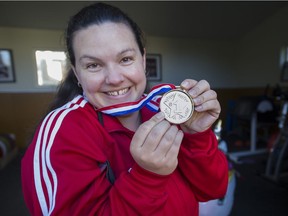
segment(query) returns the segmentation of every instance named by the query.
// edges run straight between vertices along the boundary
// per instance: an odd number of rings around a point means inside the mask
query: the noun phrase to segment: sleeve
[[[179,155],[179,167],[181,171],[190,185],[195,194],[198,201],[206,201],[223,197],[226,193],[228,182],[228,162],[223,152],[218,149],[218,143],[214,134],[212,130],[210,129],[203,132],[195,134],[185,134],[181,147]]]
[[[44,194],[41,195],[44,209],[52,215],[108,215],[151,215],[155,214],[160,215],[162,210],[161,206],[165,204],[167,197],[165,190],[169,176],[160,176],[149,172],[136,165],[129,171],[122,173],[113,185],[107,180],[106,175],[107,167],[100,165],[105,163],[106,159],[105,154],[105,139],[103,139],[103,131],[92,125],[95,121],[89,121],[79,117],[76,122],[70,118],[64,120],[53,139],[53,130],[49,131],[50,135],[50,139],[44,147],[46,152],[42,155],[46,158],[40,168],[41,176],[41,184],[38,183],[38,191]]]

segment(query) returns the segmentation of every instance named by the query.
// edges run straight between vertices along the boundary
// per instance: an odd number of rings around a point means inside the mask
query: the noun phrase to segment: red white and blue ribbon
[[[116,116],[126,115],[134,112],[139,110],[145,106],[151,110],[156,112],[160,109],[159,108],[158,102],[160,97],[161,99],[161,95],[171,90],[177,88],[172,84],[159,84],[161,85],[154,86],[149,93],[144,95],[140,100],[133,102],[128,102],[114,105],[105,107],[98,109],[97,110],[109,115]]]

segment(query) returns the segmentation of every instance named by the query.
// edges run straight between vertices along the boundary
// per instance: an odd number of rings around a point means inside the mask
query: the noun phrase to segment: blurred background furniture
[[[18,149],[16,145],[15,139],[15,135],[11,133],[7,134],[0,134],[0,170],[4,168],[11,160],[15,158],[18,152]]]
[[[240,157],[253,155],[268,152],[267,143],[271,133],[276,124],[277,114],[277,110],[274,105],[273,101],[267,97],[262,96],[252,97],[247,97],[242,97],[235,101],[231,110],[230,117],[228,118],[229,130],[227,137],[232,134],[237,134],[238,138],[243,141],[244,145],[248,146],[248,149],[230,152],[229,155],[230,159],[236,162],[238,161]]]

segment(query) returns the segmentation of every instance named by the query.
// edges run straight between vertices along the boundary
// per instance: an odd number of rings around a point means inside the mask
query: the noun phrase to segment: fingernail
[[[183,81],[181,84],[182,87],[186,88],[188,85],[188,81]]]
[[[196,97],[197,96],[197,92],[193,89],[189,91],[189,93],[192,97]]]
[[[198,111],[202,111],[203,107],[202,105],[198,105],[200,106],[195,106],[195,110]]]
[[[193,98],[193,101],[195,105],[197,105],[201,103],[200,99],[198,98]],[[193,96],[192,95],[192,97],[193,97]]]

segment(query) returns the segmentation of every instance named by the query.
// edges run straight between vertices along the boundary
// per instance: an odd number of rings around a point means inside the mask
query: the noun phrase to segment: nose
[[[106,73],[106,77],[105,79],[106,83],[112,85],[116,85],[122,82],[123,80],[124,82],[124,77],[121,71],[121,70],[114,68],[110,68],[108,69],[107,69]]]

